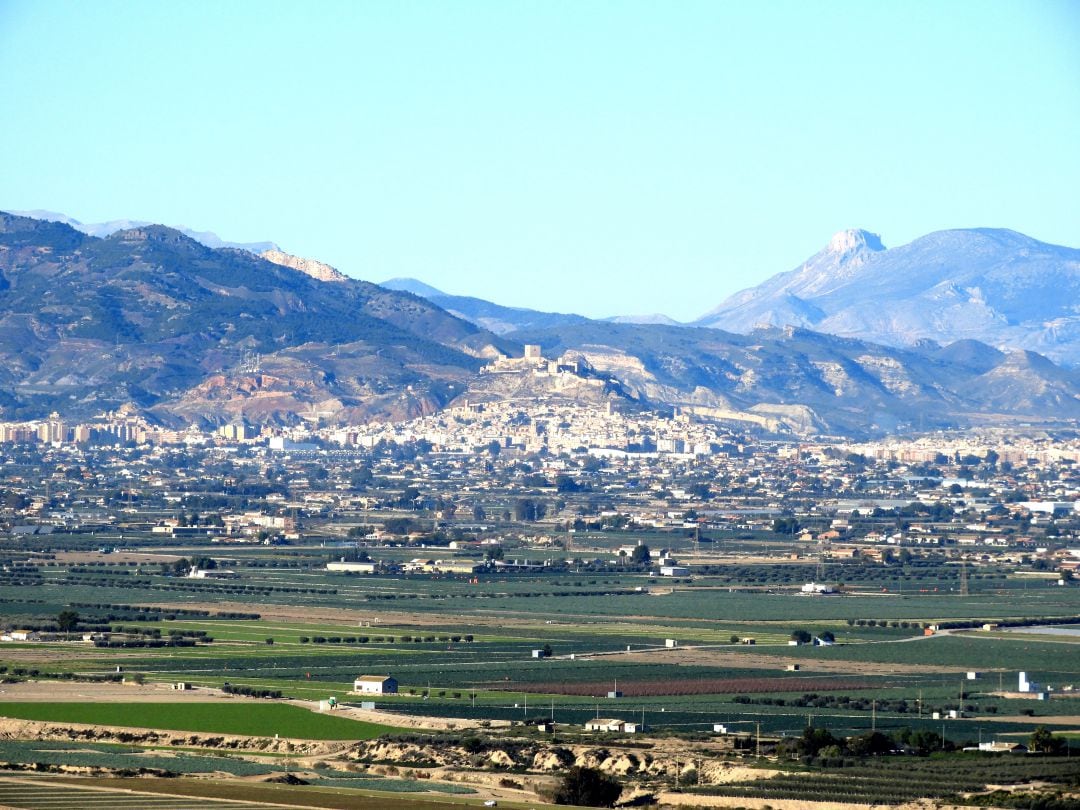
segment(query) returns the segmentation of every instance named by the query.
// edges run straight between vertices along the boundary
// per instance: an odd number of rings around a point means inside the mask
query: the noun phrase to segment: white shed
[[[398,690],[398,683],[396,679],[388,675],[384,676],[363,675],[354,680],[354,693],[365,694],[396,694]]]

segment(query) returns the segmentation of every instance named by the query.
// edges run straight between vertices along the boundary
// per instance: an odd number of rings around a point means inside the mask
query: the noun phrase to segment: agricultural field
[[[336,716],[318,714],[299,707],[272,703],[259,703],[252,705],[216,702],[210,703],[82,703],[74,702],[52,703],[42,702],[20,703],[3,702],[0,706],[0,715],[10,718],[42,721],[239,735],[280,737],[315,740],[346,740],[371,739],[394,730],[390,727],[355,721]]]
[[[140,781],[134,788],[127,779],[60,779],[54,778],[16,779],[0,777],[0,806],[14,810],[50,810],[61,807],[99,808],[105,810],[243,810],[269,810],[284,806],[296,808],[320,808],[331,810],[444,810],[456,804],[450,794],[440,793],[437,800],[389,795],[407,792],[399,788],[356,789],[330,784],[299,788],[286,785],[239,785],[227,782],[179,780]],[[389,780],[370,780],[375,783]]]
[[[1048,758],[1037,761],[978,757],[947,759],[939,757],[924,760],[909,760],[888,769],[850,764],[826,774],[818,769],[788,772],[762,783],[687,788],[688,793],[697,796],[751,797],[757,799],[808,801],[884,805],[897,805],[925,798],[942,799],[963,803],[965,793],[981,793],[988,782],[995,781],[1001,784],[1032,782],[1068,782],[1076,778],[1075,764],[1066,758]]]
[[[5,674],[21,678],[108,678],[120,667],[151,682],[185,681],[216,690],[227,684],[311,701],[332,695],[347,701],[353,678],[364,673],[392,673],[400,682],[400,695],[378,700],[380,710],[478,720],[512,719],[528,698],[576,721],[587,705],[615,690],[651,715],[654,728],[677,730],[718,715],[730,722],[758,722],[762,695],[776,695],[797,730],[799,713],[824,719],[830,711],[878,701],[878,722],[913,721],[960,705],[966,671],[979,670],[962,700],[989,719],[1032,713],[1032,725],[1049,714],[1077,714],[1077,702],[1062,691],[1045,703],[1008,696],[1022,670],[1031,679],[1065,688],[1080,679],[1074,660],[1076,637],[1023,635],[956,629],[924,637],[923,626],[933,622],[1044,618],[1058,621],[1080,614],[1080,589],[1010,587],[1007,600],[998,591],[968,594],[878,592],[822,598],[720,585],[710,577],[669,584],[642,575],[518,577],[469,582],[463,578],[383,577],[366,579],[306,570],[240,566],[242,588],[261,592],[237,594],[231,579],[216,602],[187,583],[150,572],[85,578],[74,586],[61,566],[41,567],[39,585],[6,588],[7,605],[30,623],[69,607],[88,624],[106,624],[147,642],[114,649],[74,643],[6,643],[0,649]],[[792,702],[808,692],[847,698],[843,706],[797,706]],[[833,646],[789,645],[794,630],[835,637]],[[971,721],[958,719],[951,734],[966,735]],[[147,585],[136,589],[116,585],[122,579]],[[163,644],[172,638],[193,641],[183,647]],[[611,701],[605,711],[623,711],[621,702]],[[552,651],[549,657],[533,658],[541,647]]]
[[[0,745],[0,761],[17,768],[81,767],[98,774],[145,772],[178,774],[171,796],[147,807],[228,806],[230,799],[318,807],[386,806],[387,810],[495,798],[505,805],[548,790],[552,777],[519,777],[516,765],[497,778],[474,750],[458,764],[442,765],[401,741],[402,753],[350,770],[366,743],[429,735],[434,750],[453,749],[479,737],[506,750],[555,744],[530,724],[539,719],[554,720],[558,745],[633,753],[641,745],[658,761],[681,750],[738,758],[784,750],[810,728],[842,738],[917,735],[952,750],[989,740],[1023,742],[1044,725],[1062,740],[1080,731],[1080,638],[1080,589],[1017,579],[994,569],[969,580],[963,596],[950,567],[926,567],[883,578],[878,570],[844,566],[845,594],[820,598],[797,593],[808,566],[771,563],[716,566],[693,578],[661,578],[642,572],[564,571],[513,575],[343,575],[323,570],[327,552],[319,547],[229,550],[233,580],[196,580],[167,575],[160,562],[177,556],[145,545],[121,564],[85,551],[6,571],[0,601],[8,628],[48,629],[63,611],[77,612],[79,628],[109,638],[0,641],[0,728],[28,722],[201,734],[193,748],[138,739],[123,746],[112,737],[77,742],[9,740]],[[917,795],[958,802],[958,791],[987,779],[979,769],[922,771],[925,758],[901,757],[885,771],[845,752],[830,758],[793,753],[768,781],[683,784],[684,797],[705,794],[731,801],[800,800],[899,803]],[[20,781],[27,793],[0,785],[0,801],[15,807],[43,807],[76,786]],[[207,736],[307,741],[307,749],[206,750]],[[397,695],[353,695],[353,679],[364,674],[392,675],[400,684]],[[643,725],[647,737],[584,731],[597,716]],[[1058,780],[1068,768],[1046,758],[1044,771],[1014,768],[1018,779]],[[1017,692],[1019,673],[1054,688],[1045,701]],[[650,789],[665,790],[672,780],[669,764],[664,778],[651,776]],[[203,781],[208,774],[248,781],[242,791],[228,782]],[[314,710],[331,696],[344,708],[335,713]],[[306,785],[250,784],[288,777]],[[171,693],[165,684],[190,683],[192,691]],[[207,796],[177,798],[201,789]]]

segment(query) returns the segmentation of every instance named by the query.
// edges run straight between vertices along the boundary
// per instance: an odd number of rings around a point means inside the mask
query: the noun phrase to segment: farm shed
[[[371,574],[375,572],[376,568],[376,564],[372,562],[348,562],[343,559],[339,562],[331,562],[327,564],[326,570],[333,572],[346,572]]]
[[[605,718],[599,718],[585,722],[585,731],[635,733],[645,729],[640,723],[625,721],[619,719]]]
[[[389,675],[383,676],[364,675],[355,679],[353,692],[361,694],[396,694],[398,690],[398,681]]]

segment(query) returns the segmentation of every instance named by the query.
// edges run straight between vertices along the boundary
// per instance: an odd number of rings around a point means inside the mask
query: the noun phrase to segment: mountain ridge
[[[149,221],[124,219],[93,223],[85,223],[62,213],[39,209],[28,211],[9,211],[8,213],[33,219],[62,223],[89,235],[103,238],[119,231],[149,226],[155,224]],[[235,248],[258,254],[268,251],[281,250],[273,241],[243,243],[224,240],[212,231],[197,231],[180,225],[176,230],[208,247],[215,248]]]
[[[321,402],[344,418],[395,418],[436,410],[454,397],[487,358],[518,350],[515,345],[452,316],[423,299],[357,280],[329,283],[238,249],[211,249],[174,229],[153,225],[118,231],[101,240],[64,225],[0,213],[0,405],[5,419],[52,409],[81,412],[133,402],[167,422],[215,424],[243,417],[255,422],[293,421]],[[245,356],[259,355],[259,371],[245,370]]]
[[[895,346],[912,345],[922,338],[944,343],[971,338],[1001,348],[1030,349],[1075,367],[1080,360],[1080,250],[1042,242],[1010,229],[974,228],[937,231],[890,250],[866,231],[845,231],[835,235],[828,245],[798,267],[734,294],[693,324],[747,333],[758,327],[793,325]]]
[[[502,307],[473,298],[465,301],[499,319],[508,310],[524,324],[498,336],[420,296],[349,278],[320,278],[306,259],[279,265],[243,250],[210,248],[173,229],[155,224],[118,231],[101,240],[66,225],[0,213],[0,419],[41,417],[53,410],[82,415],[131,403],[167,424],[290,423],[316,418],[338,424],[410,418],[481,397],[523,397],[529,401],[578,395],[627,397],[637,408],[681,409],[709,419],[730,419],[783,433],[864,435],[1008,420],[1080,420],[1080,375],[1030,350],[1002,351],[969,338],[943,345],[926,339],[898,348],[794,326],[770,327],[743,334],[698,326],[625,323]],[[863,275],[881,253],[868,237],[856,234],[837,241],[832,258],[868,256],[856,272]],[[547,361],[522,359],[523,344],[540,344]],[[572,379],[562,370],[577,367],[589,373]],[[519,377],[495,377],[507,368],[520,370]],[[499,373],[482,371],[491,362]]]

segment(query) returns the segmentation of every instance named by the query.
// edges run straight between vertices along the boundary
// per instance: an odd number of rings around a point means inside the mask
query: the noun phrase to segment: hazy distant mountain
[[[240,250],[214,250],[159,224],[119,231],[99,240],[65,225],[0,213],[0,419],[36,417],[53,410],[81,416],[131,401],[174,424],[217,423],[242,418],[254,423],[294,421],[314,411],[346,421],[404,417],[433,412],[458,395],[485,359],[520,348],[451,315],[422,298],[351,279],[327,282]]]
[[[154,224],[148,221],[132,220],[116,220],[98,223],[83,223],[64,214],[42,210],[12,211],[14,215],[52,222],[60,222],[89,235],[102,238],[122,230],[144,227]],[[231,248],[240,249],[259,254],[269,250],[279,250],[278,246],[272,242],[239,243],[222,240],[216,233],[205,231],[196,231],[182,227],[175,229],[202,244],[212,248]]]
[[[395,278],[380,283],[385,288],[409,292],[425,298],[440,307],[497,335],[507,335],[518,330],[556,327],[562,325],[589,322],[588,318],[579,315],[543,312],[525,308],[508,307],[482,299],[466,296],[450,295],[414,278]]]
[[[379,283],[384,288],[407,292],[426,298],[437,297],[444,297],[448,294],[415,278],[402,277],[398,277]]]
[[[602,319],[605,321],[613,323],[646,324],[676,326],[683,324],[661,313],[653,313],[642,315],[632,315],[614,316]]]
[[[1000,229],[970,229],[935,232],[898,248],[886,249],[876,235],[857,229],[836,234],[827,246],[799,267],[732,296],[695,324],[746,333],[760,326],[793,325],[903,347],[927,338],[943,344],[971,338],[1000,348],[1029,349],[1070,365],[1080,365],[1080,250],[1043,243],[1013,231]]]

